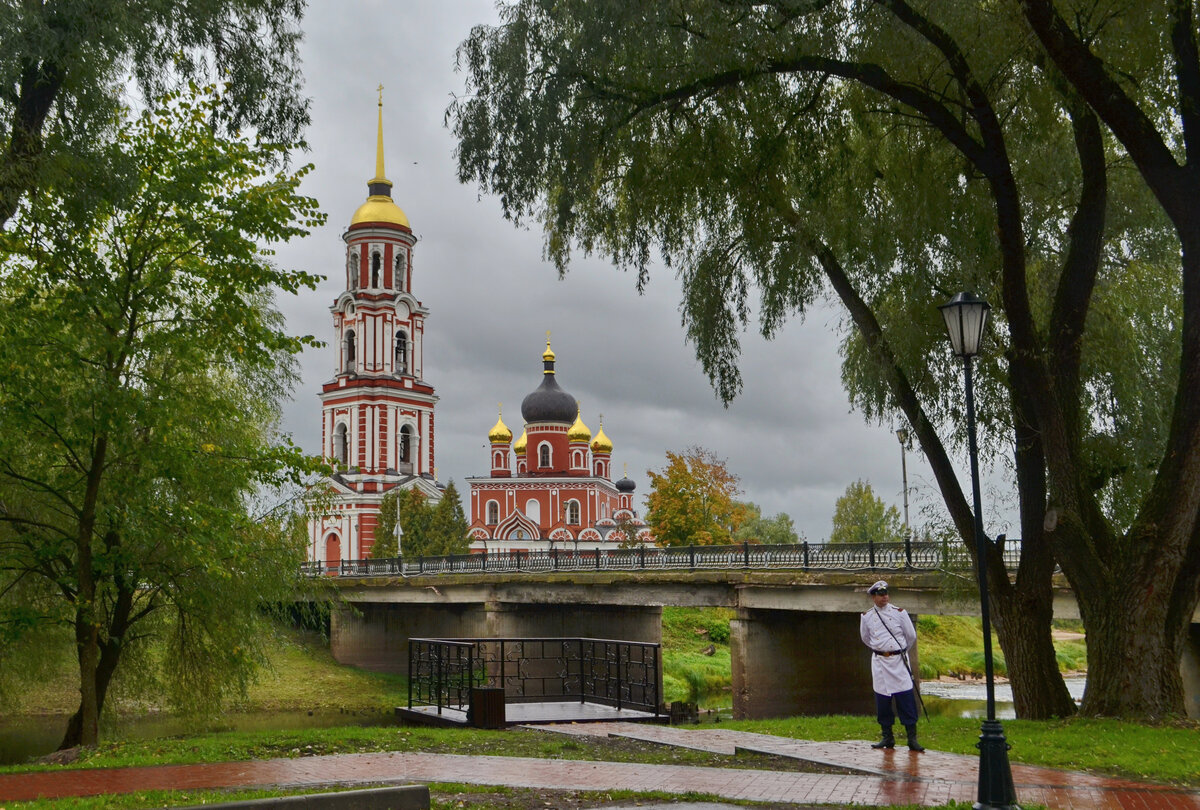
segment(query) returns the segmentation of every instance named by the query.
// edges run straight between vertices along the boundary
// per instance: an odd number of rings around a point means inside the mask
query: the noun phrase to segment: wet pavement
[[[149,790],[392,784],[414,782],[444,782],[560,790],[620,790],[706,793],[723,799],[802,804],[939,805],[953,800],[970,803],[976,799],[977,758],[932,751],[918,755],[904,750],[874,751],[867,741],[811,742],[738,731],[604,723],[541,727],[558,733],[625,736],[670,745],[727,753],[743,750],[784,756],[847,769],[854,773],[830,774],[629,763],[393,752],[336,755],[236,762],[105,769],[61,769],[36,773],[0,774],[0,801],[110,794]],[[1200,808],[1200,791],[1014,764],[1013,775],[1019,802],[1056,808]]]

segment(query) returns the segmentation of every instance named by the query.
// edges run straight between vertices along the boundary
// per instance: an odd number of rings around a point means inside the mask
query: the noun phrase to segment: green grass
[[[731,660],[729,645],[729,623],[735,613],[729,608],[686,608],[665,606],[662,616],[663,652],[663,692],[665,702],[682,701],[702,703],[708,706],[730,706]]]

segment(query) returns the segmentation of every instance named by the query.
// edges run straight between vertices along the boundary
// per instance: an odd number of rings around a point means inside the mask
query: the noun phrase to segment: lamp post
[[[983,534],[972,373],[972,358],[978,354],[990,308],[987,302],[970,293],[961,292],[940,308],[946,323],[954,353],[963,359],[964,367],[969,452],[974,514],[974,528],[981,607],[986,682],[987,716],[983,723],[979,742],[980,758],[976,810],[991,808],[1017,808],[1016,797],[1007,753],[1008,747],[1001,723],[995,717],[994,681],[987,574],[987,542]]]
[[[906,447],[909,437],[909,432],[905,428],[901,428],[895,431],[901,448],[903,497],[904,517],[905,538],[908,539],[910,535],[909,510],[906,465]]]

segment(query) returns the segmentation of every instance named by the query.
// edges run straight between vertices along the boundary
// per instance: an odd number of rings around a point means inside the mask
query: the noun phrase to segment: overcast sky
[[[868,480],[882,499],[901,508],[900,448],[891,425],[869,425],[850,408],[839,378],[839,311],[832,307],[791,322],[768,344],[753,329],[744,336],[743,393],[725,410],[708,384],[680,325],[678,284],[671,271],[656,269],[644,296],[636,292],[633,277],[602,259],[576,258],[565,281],[542,256],[541,232],[516,229],[503,219],[498,202],[456,182],[452,138],[443,113],[464,79],[454,68],[454,51],[475,24],[497,21],[490,0],[395,2],[348,1],[312,4],[305,19],[302,57],[313,122],[307,134],[314,171],[303,186],[329,216],[327,226],[279,251],[278,261],[329,277],[316,291],[280,300],[292,331],[332,339],[330,306],[344,285],[342,232],[367,193],[366,182],[374,173],[377,85],[383,83],[386,175],[419,240],[413,255],[413,293],[430,309],[425,332],[425,374],[440,398],[435,410],[438,478],[459,482],[489,473],[486,434],[495,422],[498,401],[514,434],[521,434],[520,401],[539,384],[546,330],[551,330],[560,385],[581,402],[584,422],[596,433],[603,413],[605,433],[612,439],[614,478],[627,466],[641,500],[648,490],[647,469],[662,469],[666,452],[698,444],[716,453],[741,480],[744,498],[758,503],[766,514],[786,512],[809,541],[828,537],[835,501],[854,479]],[[303,379],[285,415],[285,426],[299,445],[315,454],[320,448],[320,385],[332,377],[336,350],[331,345],[302,355]],[[913,523],[918,525],[917,504],[934,498],[931,475],[918,451],[907,453]]]

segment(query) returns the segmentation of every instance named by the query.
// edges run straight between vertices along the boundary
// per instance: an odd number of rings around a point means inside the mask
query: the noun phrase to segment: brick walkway
[[[937,805],[956,800],[971,803],[975,798],[975,775],[972,758],[932,752],[917,756],[904,751],[875,752],[864,743],[813,743],[724,730],[683,730],[660,727],[604,725],[601,729],[582,724],[555,729],[571,733],[622,734],[655,741],[729,752],[740,748],[852,767],[861,773],[844,775],[624,763],[413,753],[369,753],[238,762],[111,769],[72,769],[20,774],[0,774],[0,801],[107,794],[146,790],[377,784],[438,781],[545,789],[704,792],[725,798],[785,803],[886,805],[903,804]],[[1013,769],[1020,802],[1058,808],[1200,808],[1200,792],[1016,765]]]

